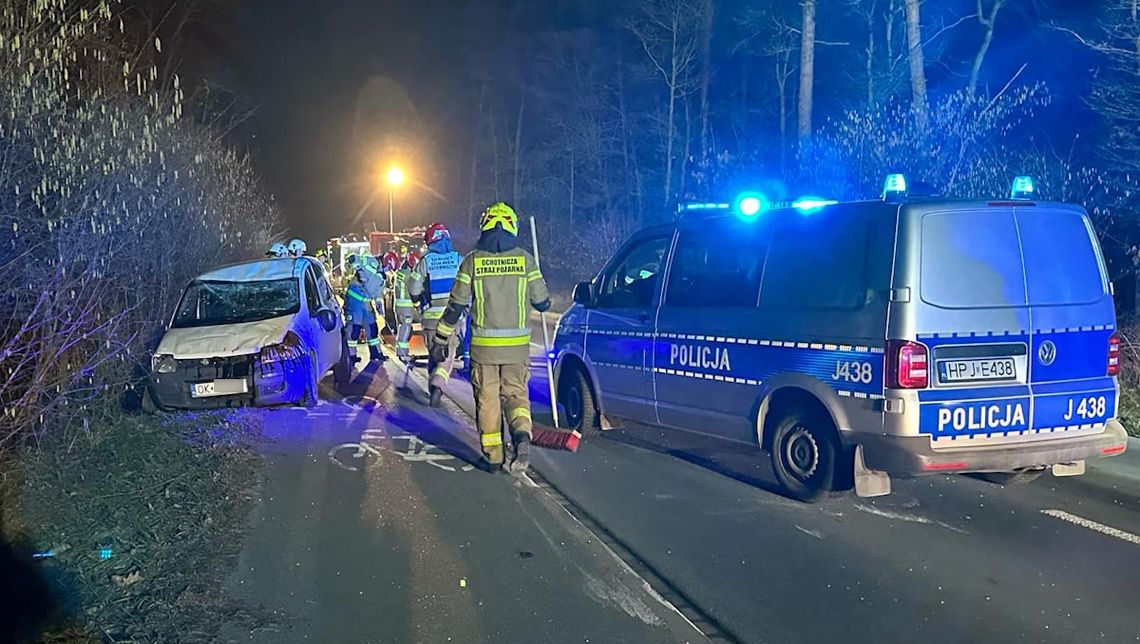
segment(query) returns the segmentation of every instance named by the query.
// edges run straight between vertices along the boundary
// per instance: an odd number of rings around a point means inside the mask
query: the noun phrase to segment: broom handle
[[[550,344],[545,311],[541,311],[540,315],[543,334],[543,356],[546,364],[554,427],[559,428],[559,420],[555,390],[555,386],[552,362],[550,358]],[[535,219],[532,215],[529,219],[533,251],[537,269],[541,272],[541,267],[539,257],[539,250]]]

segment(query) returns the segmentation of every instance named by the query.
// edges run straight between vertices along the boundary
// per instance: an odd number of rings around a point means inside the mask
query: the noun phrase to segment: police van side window
[[[667,251],[671,236],[666,235],[647,239],[637,243],[626,251],[607,271],[598,294],[596,307],[601,308],[645,308],[651,306],[657,289],[664,256]]]
[[[680,233],[670,269],[664,305],[683,307],[756,307],[768,241],[765,231],[752,227],[748,229],[699,230],[685,230]]]
[[[759,306],[769,308],[833,310],[855,310],[863,308],[868,299],[867,253],[870,229],[866,218],[837,209],[829,212],[832,216],[790,217],[776,223],[764,270]]]

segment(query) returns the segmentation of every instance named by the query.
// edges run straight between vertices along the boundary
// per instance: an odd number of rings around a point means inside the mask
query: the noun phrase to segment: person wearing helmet
[[[532,427],[528,385],[530,374],[530,328],[528,320],[528,305],[542,312],[551,307],[548,288],[533,256],[517,246],[518,218],[511,206],[500,202],[489,206],[480,219],[481,235],[474,251],[464,258],[455,279],[446,310],[439,322],[431,349],[437,360],[442,360],[461,317],[471,308],[471,382],[475,398],[476,418],[483,456],[492,468],[503,467],[505,458],[501,422],[504,406],[516,455],[510,466],[512,474],[521,475],[528,467]]]
[[[397,320],[396,351],[398,358],[410,364],[410,342],[414,320],[415,305],[408,291],[408,285],[412,277],[413,270],[419,261],[419,255],[413,251],[406,255],[399,269],[394,272],[393,285],[394,291],[393,304]]]
[[[303,257],[307,249],[305,242],[299,238],[295,238],[289,242],[287,248],[289,256],[294,257]]]
[[[285,244],[279,242],[273,243],[266,253],[266,257],[271,258],[280,258],[288,256],[288,250]]]
[[[435,360],[431,351],[438,324],[445,311],[462,258],[452,247],[448,230],[442,223],[435,223],[427,228],[423,240],[428,249],[414,271],[408,288],[411,299],[422,304],[421,320],[425,345],[429,350],[428,372],[429,376],[429,393],[431,406],[438,406],[442,396],[443,388],[450,378],[457,355],[456,347],[461,343],[461,332],[450,334],[449,339],[450,344],[444,360]]]
[[[363,280],[364,271],[358,271],[350,282],[345,295],[344,310],[346,321],[350,326],[350,340],[356,344],[359,353],[359,339],[362,333],[366,333],[367,343],[371,361],[383,361],[384,359],[379,347],[380,341],[376,314],[372,303],[372,299]]]
[[[379,351],[380,338],[379,333],[378,321],[384,319],[384,306],[383,299],[385,283],[385,277],[380,263],[370,254],[350,255],[347,259],[347,263],[355,273],[349,284],[349,289],[353,289],[353,284],[359,284],[355,292],[364,296],[368,303],[367,307],[372,320],[368,342],[370,346],[370,354],[373,360],[386,361],[386,357]],[[360,329],[354,327],[352,339],[359,338]],[[349,294],[346,292],[346,305]]]

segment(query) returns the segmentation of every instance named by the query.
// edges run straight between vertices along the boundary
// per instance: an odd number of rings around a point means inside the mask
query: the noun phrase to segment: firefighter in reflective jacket
[[[359,272],[348,285],[345,298],[344,309],[346,319],[351,326],[350,340],[359,347],[359,339],[362,331],[366,331],[367,342],[371,361],[384,361],[380,348],[379,330],[376,315],[373,308],[372,300]]]
[[[529,307],[544,311],[550,307],[548,288],[533,256],[517,246],[518,218],[513,209],[502,202],[487,208],[481,219],[481,236],[475,250],[464,258],[452,289],[446,311],[439,323],[431,350],[441,359],[462,315],[470,308],[471,319],[471,379],[476,405],[476,418],[483,455],[490,466],[501,466],[504,462],[502,419],[504,405],[515,448],[515,459],[510,465],[511,473],[520,474],[528,467],[532,424],[528,390],[530,330],[528,319]]]
[[[412,278],[413,271],[420,261],[418,252],[413,251],[407,253],[401,266],[394,274],[393,283],[394,293],[393,302],[397,324],[396,347],[397,357],[406,362],[410,359],[410,342],[415,310],[415,305],[409,293],[408,286]]]
[[[409,292],[413,301],[421,302],[425,305],[421,317],[425,345],[429,351],[428,365],[430,405],[438,406],[443,390],[451,375],[457,356],[456,346],[460,345],[461,333],[451,333],[448,338],[449,346],[443,360],[435,360],[431,351],[439,321],[448,305],[449,299],[462,258],[452,247],[448,230],[442,223],[434,223],[425,231],[424,240],[428,250],[417,266],[409,283]]]

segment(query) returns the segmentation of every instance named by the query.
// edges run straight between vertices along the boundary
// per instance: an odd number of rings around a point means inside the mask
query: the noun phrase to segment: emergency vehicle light
[[[803,197],[792,202],[791,206],[802,214],[806,215],[814,213],[828,206],[838,204],[838,200],[828,200],[815,197]]]
[[[766,198],[761,193],[743,193],[737,197],[735,204],[735,209],[738,214],[745,218],[753,218],[768,208],[769,204]]]
[[[1013,181],[1010,197],[1014,200],[1018,200],[1033,199],[1035,192],[1035,185],[1032,177],[1026,176],[1017,176]]]
[[[727,203],[721,203],[708,202],[704,203],[678,203],[678,213],[709,211],[725,211],[730,209],[731,205]]]
[[[888,174],[884,183],[883,196],[884,201],[893,197],[905,196],[907,192],[907,182],[904,175],[900,173]]]

